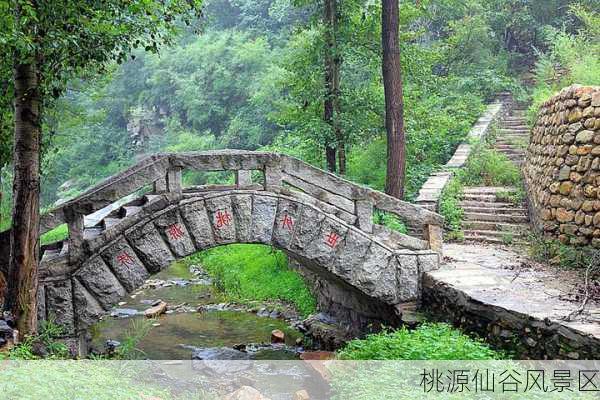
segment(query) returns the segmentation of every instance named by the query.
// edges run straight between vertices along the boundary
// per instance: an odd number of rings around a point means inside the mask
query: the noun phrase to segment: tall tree
[[[385,98],[385,122],[387,134],[387,158],[386,193],[397,198],[403,198],[404,192],[406,153],[405,138],[402,75],[400,60],[399,35],[399,7],[398,0],[382,0],[382,67]]]
[[[329,138],[326,144],[326,152],[327,166],[330,171],[336,172],[336,149],[337,151],[339,174],[345,174],[346,168],[345,142],[339,120],[340,112],[340,78],[341,56],[338,47],[338,13],[336,0],[324,0],[325,58],[325,87],[324,112],[324,120],[331,126],[333,133],[333,138]]]
[[[8,287],[3,309],[11,312],[17,321],[17,327],[22,334],[36,333],[37,327],[36,300],[37,294],[37,276],[39,253],[39,209],[41,128],[43,119],[42,110],[64,91],[67,79],[96,70],[102,71],[106,64],[115,60],[122,63],[133,48],[143,45],[148,50],[157,51],[159,45],[167,41],[181,19],[187,23],[200,14],[200,0],[109,0],[92,2],[81,0],[12,0],[0,2],[0,40],[5,54],[0,71],[12,70],[12,76],[2,76],[2,81],[11,82],[14,95],[14,134],[13,163],[14,169],[12,227],[10,238],[10,258],[7,281]]]

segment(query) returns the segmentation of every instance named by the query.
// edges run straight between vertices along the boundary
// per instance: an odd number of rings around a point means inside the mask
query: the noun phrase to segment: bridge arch
[[[169,200],[167,195],[155,197],[129,217],[121,220],[99,235],[86,241],[87,253],[80,263],[71,266],[61,273],[43,277],[40,289],[40,316],[51,316],[72,336],[85,330],[115,305],[127,294],[137,289],[148,277],[166,268],[178,259],[212,247],[234,243],[255,243],[273,246],[284,251],[294,258],[344,282],[368,296],[386,304],[392,305],[416,299],[418,292],[419,256],[428,263],[427,252],[399,251],[391,248],[377,239],[312,205],[284,195],[260,191],[241,190],[214,193],[202,196]]]
[[[39,273],[38,314],[41,319],[54,316],[69,338],[77,338],[124,296],[141,285],[147,277],[167,267],[175,260],[211,247],[233,243],[259,243],[276,247],[311,270],[338,284],[338,288],[359,294],[390,310],[397,310],[402,304],[418,300],[422,273],[437,268],[441,251],[443,218],[437,214],[318,169],[292,157],[280,154],[231,150],[153,155],[90,189],[81,195],[43,215],[40,234],[66,222],[69,229],[68,239],[43,248]],[[182,174],[184,170],[234,172],[235,184],[210,185],[182,188]],[[373,222],[374,210],[395,214],[417,229],[409,235],[399,234]],[[4,233],[0,237],[0,266],[7,262],[4,258],[8,234]],[[361,303],[355,296],[352,306]],[[338,295],[342,302],[352,300]]]

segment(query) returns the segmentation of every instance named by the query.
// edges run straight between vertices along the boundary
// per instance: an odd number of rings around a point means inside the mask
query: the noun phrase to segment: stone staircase
[[[465,240],[470,241],[480,241],[501,244],[510,244],[519,241],[528,228],[527,209],[523,206],[518,206],[506,201],[501,195],[515,189],[503,187],[465,187],[463,194],[463,198],[460,204],[464,211],[464,219],[463,223]]]
[[[516,189],[508,187],[465,187],[463,194],[463,198],[460,204],[464,211],[464,220],[463,224],[465,240],[501,244],[519,243],[529,228],[527,210],[524,204],[514,205],[505,196]],[[505,155],[515,164],[520,167],[524,163],[526,148],[529,141],[529,130],[525,117],[526,110],[517,108],[501,119],[493,148]]]
[[[522,109],[516,109],[511,111],[510,115],[505,116],[500,122],[497,132],[496,141],[494,148],[499,152],[505,155],[514,163],[520,166],[524,163],[526,146],[529,142],[529,128],[525,116],[526,110]]]

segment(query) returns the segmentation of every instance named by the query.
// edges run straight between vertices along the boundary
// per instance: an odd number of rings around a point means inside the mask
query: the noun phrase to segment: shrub
[[[473,186],[522,186],[522,180],[520,172],[517,166],[510,161],[506,156],[488,147],[484,144],[477,144],[473,150],[464,168],[459,173],[460,180],[464,185]]]
[[[407,228],[404,222],[401,221],[399,217],[393,214],[389,213],[380,210],[376,210],[373,214],[373,223],[385,226],[390,229],[398,232],[403,234],[407,234]]]
[[[386,331],[381,333],[369,335],[364,339],[356,339],[349,342],[338,354],[341,359],[364,360],[485,360],[505,358],[504,354],[493,350],[481,340],[471,338],[445,323],[427,323],[412,331],[405,328],[394,331]]]
[[[460,201],[462,197],[463,186],[459,179],[455,178],[452,178],[443,191],[440,201],[440,213],[445,219],[445,228],[451,232],[458,232],[461,230],[464,211],[460,205]]]
[[[547,262],[564,268],[583,269],[587,268],[592,260],[596,260],[600,259],[600,250],[594,248],[590,246],[580,247],[575,247],[564,244],[555,239],[550,239],[535,235],[529,237],[529,247],[530,253],[534,260],[541,262]]]

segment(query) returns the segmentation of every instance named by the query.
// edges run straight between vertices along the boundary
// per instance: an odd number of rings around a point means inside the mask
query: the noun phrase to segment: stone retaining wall
[[[496,348],[503,349],[513,353],[517,359],[600,359],[600,344],[598,338],[577,329],[577,323],[570,323],[537,318],[531,315],[488,303],[472,297],[464,291],[442,281],[429,274],[425,274],[423,278],[423,303],[425,310],[445,321],[450,322],[467,332],[472,332],[483,338]]]
[[[600,87],[583,87],[576,85],[564,89],[542,105],[538,113],[537,120],[533,129],[524,169],[524,174],[530,202],[530,214],[535,227],[549,236],[557,238],[566,244],[579,245],[591,245],[600,249]]]

